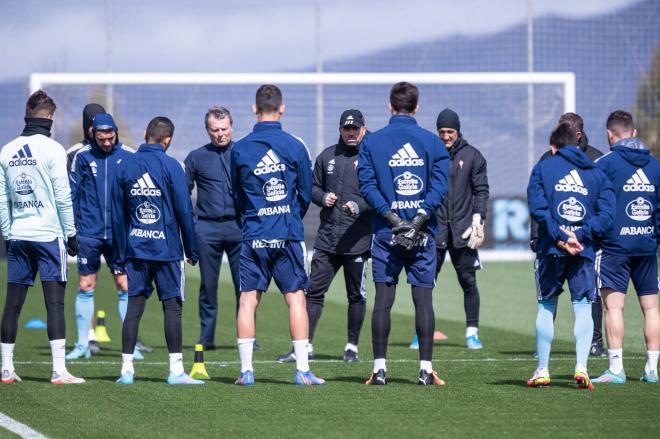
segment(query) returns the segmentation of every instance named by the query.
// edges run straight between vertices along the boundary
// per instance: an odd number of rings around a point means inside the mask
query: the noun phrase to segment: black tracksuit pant
[[[325,295],[339,269],[343,267],[346,292],[348,300],[348,342],[357,346],[366,311],[366,290],[365,281],[367,270],[368,253],[360,255],[346,255],[336,254],[315,248],[311,263],[310,288],[307,293],[306,297],[309,322],[309,339],[311,344],[315,330],[322,313]]]

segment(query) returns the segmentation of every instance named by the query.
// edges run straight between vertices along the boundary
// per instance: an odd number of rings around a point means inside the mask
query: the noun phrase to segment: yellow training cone
[[[105,313],[102,309],[97,312],[97,319],[95,331],[96,339],[98,343],[110,342],[111,340],[108,335],[106,327],[105,318]]]
[[[194,363],[191,371],[189,375],[193,378],[198,379],[210,379],[205,367],[203,357],[203,345],[199,344],[195,345],[194,359]]]

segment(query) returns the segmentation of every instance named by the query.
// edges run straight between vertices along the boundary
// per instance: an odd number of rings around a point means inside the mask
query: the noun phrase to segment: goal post
[[[43,88],[54,96],[58,107],[53,134],[62,143],[78,141],[80,136],[80,111],[88,102],[111,103],[111,108],[120,128],[120,139],[131,146],[140,143],[145,125],[155,115],[165,115],[172,119],[176,128],[171,154],[182,161],[191,150],[208,142],[203,119],[206,110],[213,105],[223,105],[232,112],[234,123],[234,138],[238,139],[251,131],[255,118],[251,111],[257,85],[267,83],[276,84],[282,89],[286,110],[283,120],[284,129],[302,138],[307,144],[313,159],[326,147],[336,143],[339,136],[338,121],[341,112],[349,108],[359,108],[365,116],[368,129],[372,131],[387,125],[390,115],[387,108],[390,88],[395,82],[408,81],[418,85],[420,92],[420,111],[415,115],[419,125],[435,133],[437,114],[446,107],[456,110],[461,120],[461,130],[466,139],[483,153],[487,160],[493,205],[490,236],[496,240],[496,248],[521,248],[527,245],[525,189],[530,169],[548,147],[548,136],[561,113],[576,111],[576,93],[575,74],[568,72],[493,72],[276,73],[35,73],[30,76],[29,87],[31,91]],[[533,112],[529,112],[528,90],[533,89]]]

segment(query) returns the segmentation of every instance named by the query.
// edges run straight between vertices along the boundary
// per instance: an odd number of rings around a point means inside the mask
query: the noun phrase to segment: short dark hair
[[[549,141],[550,145],[554,146],[558,149],[562,148],[568,145],[576,145],[577,143],[576,133],[575,132],[569,123],[560,123],[553,131],[550,136]]]
[[[173,136],[174,130],[174,125],[170,119],[166,117],[162,116],[158,116],[153,118],[149,123],[147,127],[146,133],[147,141],[150,143],[161,143],[167,138]]]
[[[572,112],[568,112],[561,115],[558,121],[558,124],[567,123],[571,126],[574,132],[583,132],[584,124],[583,120],[581,116]]]
[[[52,98],[46,94],[43,90],[38,90],[31,95],[28,99],[26,105],[25,117],[28,118],[49,116],[53,115],[57,107]]]
[[[395,112],[399,113],[410,114],[414,112],[418,104],[419,94],[419,90],[414,84],[407,82],[399,82],[394,84],[390,93],[390,103]]]
[[[265,84],[260,86],[256,93],[255,103],[257,112],[261,114],[268,113],[277,113],[282,104],[282,95],[281,91],[277,86],[270,84]]]
[[[230,125],[233,125],[233,119],[231,114],[229,110],[224,107],[220,106],[212,106],[207,112],[205,116],[205,126],[208,130],[210,116],[214,118],[220,120],[228,117]]]
[[[607,129],[611,131],[620,136],[622,133],[626,133],[631,132],[635,129],[633,118],[631,114],[625,111],[621,110],[617,110],[610,114],[607,120]]]

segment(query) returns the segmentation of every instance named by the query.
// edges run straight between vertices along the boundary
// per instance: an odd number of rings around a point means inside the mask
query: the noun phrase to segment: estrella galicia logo
[[[651,203],[647,200],[642,197],[639,197],[629,203],[626,207],[626,213],[632,220],[639,221],[645,221],[651,218],[653,210]]]
[[[286,197],[287,191],[285,182],[282,180],[274,177],[267,180],[262,189],[264,195],[268,201],[278,201],[283,199]]]
[[[33,166],[37,164],[37,160],[33,158],[31,151],[28,144],[26,144],[21,147],[8,163],[10,167],[21,166]]]
[[[407,196],[415,195],[421,192],[424,186],[422,179],[414,174],[410,172],[405,172],[394,179],[395,190],[397,194]]]
[[[146,224],[152,224],[160,220],[161,215],[160,211],[158,207],[148,201],[146,201],[136,207],[136,217],[141,223]]]
[[[563,218],[569,221],[574,222],[580,221],[585,218],[586,211],[585,206],[579,201],[574,197],[570,197],[559,204],[557,208],[558,214]]]
[[[18,177],[15,178],[13,182],[14,186],[14,189],[16,193],[23,196],[32,194],[34,191],[34,182],[32,178],[25,173],[21,173]]]

